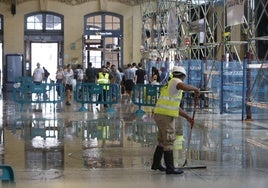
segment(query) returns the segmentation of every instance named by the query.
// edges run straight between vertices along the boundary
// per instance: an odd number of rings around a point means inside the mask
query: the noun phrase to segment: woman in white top
[[[56,72],[56,85],[57,83],[56,89],[58,96],[58,97],[62,96],[61,89],[61,85],[63,82],[63,80],[65,76],[62,66],[58,66],[58,68]]]

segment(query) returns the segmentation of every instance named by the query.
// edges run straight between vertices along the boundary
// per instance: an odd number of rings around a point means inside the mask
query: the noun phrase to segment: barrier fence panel
[[[202,90],[204,89],[204,61],[199,59],[188,59],[190,60],[185,60],[183,61],[183,65],[186,71],[187,75],[184,81],[187,84],[192,85]],[[193,99],[192,101],[193,96],[191,92],[184,92],[183,96],[182,107],[192,107],[193,105]],[[186,106],[185,104],[186,102]]]
[[[14,135],[15,134],[20,134],[20,137],[24,138],[26,140],[30,140],[36,137],[40,137],[44,139],[45,140],[48,138],[59,139],[63,139],[64,137],[64,128],[65,128],[63,120],[61,119],[36,118],[19,118],[18,120],[17,118],[11,128]]]
[[[20,111],[24,110],[23,109],[23,105],[25,104],[29,104],[36,103],[34,104],[49,103],[54,104],[62,102],[65,96],[65,93],[64,88],[62,84],[52,83],[41,83],[39,84],[33,83],[31,78],[29,77],[22,77],[14,84],[13,93],[13,100],[21,105]],[[54,109],[55,111],[55,106]]]
[[[104,144],[109,145],[107,144],[111,144],[117,146],[122,146],[123,144],[123,122],[121,119],[115,118],[101,118],[99,119],[95,119],[83,121],[73,121],[72,124],[77,132],[76,134],[77,136],[81,135],[82,139],[84,142],[84,146],[85,148],[92,147],[97,147],[97,145],[101,146]],[[95,140],[96,142],[93,141]]]
[[[140,143],[144,146],[154,146],[157,142],[157,135],[158,129],[156,123],[152,120],[147,121],[141,120],[135,120],[132,124],[132,131],[133,135],[132,135],[134,143],[135,142]]]
[[[79,103],[81,103],[81,107],[78,111],[87,111],[87,109],[84,104],[102,104],[107,105],[109,106],[108,111],[109,112],[114,112],[114,110],[111,105],[118,103],[119,99],[119,86],[116,84],[99,84],[85,83],[81,83],[83,84],[78,84],[76,85],[75,96],[75,100]]]
[[[226,113],[241,113],[242,106],[243,86],[243,65],[238,61],[230,61],[228,62],[222,62],[221,73],[222,87],[221,92],[222,100],[221,111]]]
[[[247,114],[248,112],[249,106],[253,106],[255,111],[261,112],[266,108],[268,108],[267,102],[267,86],[266,82],[267,78],[267,62],[252,61],[249,65],[243,66],[243,62],[232,59],[228,61],[200,60],[187,60],[183,62],[183,65],[187,71],[187,77],[189,78],[184,81],[187,83],[196,86],[201,89],[201,97],[200,108],[211,108],[213,109],[218,108],[221,114],[224,113],[244,113],[244,106],[247,105]],[[155,106],[155,105],[160,93],[160,86],[150,85],[135,85],[133,89],[133,96],[132,100],[135,105],[138,105],[139,109],[135,112],[138,114],[142,114],[146,113],[142,109],[143,106]],[[185,107],[192,107],[192,96],[191,92],[186,92],[182,104],[186,103]]]
[[[204,61],[202,60],[195,59],[191,59],[189,60],[185,60],[183,63],[183,64],[185,68],[187,73],[187,77],[186,78],[185,83],[192,85],[201,89],[205,88],[204,87]]]
[[[220,109],[220,102],[219,104],[220,98],[220,88],[221,80],[220,73],[221,61],[207,60],[205,61],[204,76],[205,84],[204,88],[209,91],[210,91],[214,94],[212,95],[211,95],[213,103],[213,107],[215,111],[215,109]]]
[[[146,112],[141,109],[143,105],[144,106],[151,106],[151,107],[155,106],[155,105],[160,94],[160,90],[162,86],[160,85],[141,84],[138,84],[133,87],[133,91],[132,100],[133,104],[138,105],[138,109],[139,108],[136,112],[136,114],[143,114]]]
[[[252,113],[261,113],[265,114],[267,113],[268,103],[267,104],[268,98],[268,88],[267,84],[268,72],[268,61],[253,61],[247,58],[244,62],[244,68],[245,66],[244,75],[244,83],[243,106],[242,119],[244,119],[244,115],[246,114],[246,119],[251,119]]]

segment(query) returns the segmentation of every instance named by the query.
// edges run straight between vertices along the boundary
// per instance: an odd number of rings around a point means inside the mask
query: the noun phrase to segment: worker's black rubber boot
[[[151,167],[152,170],[155,170],[166,171],[166,168],[162,166],[161,161],[163,153],[163,148],[159,146],[157,146],[154,153],[153,159],[153,163]]]
[[[166,174],[182,174],[184,171],[183,170],[179,168],[175,168],[174,166],[173,157],[173,152],[172,150],[170,151],[164,151],[164,159],[166,166]]]

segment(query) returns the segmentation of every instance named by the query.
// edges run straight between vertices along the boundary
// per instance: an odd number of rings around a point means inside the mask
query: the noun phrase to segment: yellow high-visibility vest
[[[169,116],[174,117],[178,117],[179,115],[179,108],[182,97],[182,92],[184,91],[180,90],[178,91],[178,95],[174,96],[170,96],[169,91],[170,83],[172,79],[171,79],[166,86],[162,87],[161,90],[160,95],[157,101],[156,105],[154,109],[154,113],[156,114],[160,114]]]
[[[104,76],[102,72],[100,72],[99,75],[97,82],[99,84],[109,84],[109,74],[107,73],[106,72]],[[105,90],[109,90],[109,86],[104,86],[103,89]]]

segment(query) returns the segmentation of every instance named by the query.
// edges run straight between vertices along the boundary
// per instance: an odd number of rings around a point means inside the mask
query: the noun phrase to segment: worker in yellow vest
[[[97,83],[100,84],[109,84],[110,82],[111,76],[107,71],[105,66],[102,66],[100,71],[97,76]],[[98,101],[104,101],[104,102],[104,107],[108,107],[107,103],[106,105],[105,103],[107,100],[107,98],[109,90],[109,86],[105,85],[103,87],[103,93],[98,95]]]
[[[196,97],[198,97],[200,93],[199,89],[193,86],[186,84],[183,82],[186,76],[186,70],[181,66],[174,66],[172,73],[172,78],[168,81],[167,85],[162,87],[159,98],[154,109],[154,118],[156,123],[158,127],[158,145],[154,153],[153,159],[152,170],[157,170],[164,171],[168,174],[179,174],[184,173],[182,169],[174,167],[173,156],[173,145],[176,138],[175,129],[175,120],[179,115],[187,119],[192,125],[194,120],[183,110],[179,107],[182,97],[182,91],[194,91]],[[161,164],[161,159],[164,152],[164,159],[166,167],[165,169]]]

